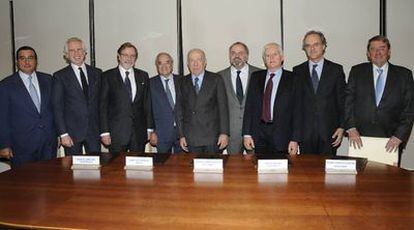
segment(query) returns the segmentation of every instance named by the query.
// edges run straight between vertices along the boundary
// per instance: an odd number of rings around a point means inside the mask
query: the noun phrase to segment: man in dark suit
[[[350,145],[359,148],[363,145],[360,136],[383,137],[390,138],[384,148],[389,152],[399,150],[400,155],[409,138],[413,124],[414,116],[414,84],[412,72],[406,68],[392,64],[388,62],[391,52],[390,42],[386,37],[379,35],[373,37],[368,41],[367,50],[367,55],[370,62],[357,65],[352,67],[350,73],[346,90],[345,114],[346,120],[346,125],[349,136]]]
[[[180,145],[185,151],[189,151],[195,153],[218,153],[227,146],[228,142],[229,126],[227,100],[223,79],[217,74],[204,70],[207,63],[205,53],[200,49],[193,49],[188,52],[187,59],[187,63],[190,73],[182,79],[180,85],[181,89],[180,91],[177,109],[177,123],[179,128],[180,138]]]
[[[266,66],[267,70],[259,71],[252,74],[246,101],[246,106],[244,114],[242,133],[244,138],[244,146],[249,150],[254,149],[256,154],[266,155],[280,157],[287,153],[292,154],[296,154],[298,149],[298,144],[301,140],[301,125],[302,119],[300,90],[292,72],[284,70],[282,66],[284,59],[283,52],[280,46],[276,43],[270,43],[264,46],[263,53],[263,60]]]
[[[249,52],[247,45],[241,42],[234,42],[229,49],[229,58],[231,66],[219,72],[223,79],[226,91],[228,103],[230,135],[229,143],[226,149],[229,154],[233,154],[242,153],[244,150],[241,133],[246,96],[251,74],[256,71],[260,70],[260,69],[247,63]]]
[[[50,75],[36,71],[37,63],[37,55],[34,49],[27,46],[23,46],[18,49],[16,53],[18,71],[0,82],[0,125],[1,129],[0,136],[0,156],[10,159],[13,167],[29,162],[51,159],[57,157],[57,136],[55,130],[51,101],[52,85],[52,80]]]
[[[61,139],[61,143],[65,150],[66,155],[82,154],[84,148],[87,153],[100,152],[99,113],[99,97],[101,70],[85,64],[86,50],[84,42],[78,38],[74,37],[67,40],[64,47],[64,57],[70,65],[54,73],[53,82],[53,93],[52,101],[57,132]]]
[[[177,153],[181,152],[181,148],[179,144],[179,135],[175,119],[176,96],[179,89],[179,75],[172,75],[173,67],[173,58],[167,53],[162,52],[157,55],[155,63],[158,71],[158,75],[150,79],[150,83],[152,106],[153,115],[155,127],[154,132],[150,133],[155,137],[150,138],[156,141],[156,143],[150,143],[157,146],[157,152],[162,153],[172,152]]]
[[[119,47],[117,56],[119,65],[112,69],[108,70],[102,74],[102,79],[100,105],[101,139],[103,144],[109,146],[109,151],[115,153],[127,151],[142,152],[145,150],[145,145],[153,128],[153,120],[151,108],[151,100],[148,73],[134,67],[138,53],[136,48],[133,44],[126,42]]]
[[[337,147],[339,147],[341,143],[344,131],[343,125],[344,117],[345,84],[345,75],[342,66],[323,58],[327,45],[326,39],[322,32],[316,31],[309,31],[304,36],[302,49],[305,51],[308,61],[294,67],[293,72],[302,86],[303,105],[302,109],[303,115],[303,139],[299,146],[302,153],[319,153],[335,155]]]

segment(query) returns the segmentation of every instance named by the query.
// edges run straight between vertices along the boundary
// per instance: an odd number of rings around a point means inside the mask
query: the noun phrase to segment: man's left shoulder
[[[403,66],[397,65],[396,65],[389,63],[389,70],[394,71],[398,73],[398,76],[412,76],[412,71],[409,69]]]
[[[145,71],[141,69],[135,68],[134,67],[134,71],[136,75],[137,76],[138,76],[142,77],[147,78],[149,79],[149,75],[148,72]]]
[[[50,81],[52,80],[52,76],[51,75],[47,73],[41,72],[36,71],[36,76],[40,79],[41,79],[45,80]]]
[[[85,65],[87,69],[88,70],[98,74],[101,74],[102,73],[102,69],[96,67],[90,66],[92,65],[85,64]]]

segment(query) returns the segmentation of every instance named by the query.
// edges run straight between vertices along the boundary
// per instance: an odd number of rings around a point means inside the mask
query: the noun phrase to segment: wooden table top
[[[414,229],[414,173],[394,167],[368,161],[365,170],[357,175],[336,175],[324,173],[324,157],[316,155],[301,155],[292,158],[288,174],[257,174],[254,164],[240,156],[229,156],[223,174],[193,173],[191,164],[192,154],[172,155],[164,164],[156,164],[153,171],[125,171],[123,168],[125,160],[123,155],[116,157],[104,164],[100,170],[70,170],[71,157],[30,164],[0,174],[0,226],[29,228],[70,229],[273,229]]]

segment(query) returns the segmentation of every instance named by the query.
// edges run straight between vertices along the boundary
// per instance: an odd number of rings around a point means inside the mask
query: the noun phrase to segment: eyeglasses
[[[321,46],[322,44],[318,42],[319,43],[309,44],[305,44],[304,47],[305,49],[316,48]]]
[[[30,56],[26,57],[25,56],[22,56],[18,57],[18,60],[21,61],[32,61],[36,59],[34,56]]]
[[[121,54],[120,56],[123,58],[128,59],[136,59],[136,55]]]

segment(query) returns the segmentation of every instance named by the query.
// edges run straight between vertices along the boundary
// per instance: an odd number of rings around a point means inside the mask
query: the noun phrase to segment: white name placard
[[[124,169],[139,170],[152,170],[153,168],[153,158],[151,157],[133,156],[126,156],[125,159],[125,165]]]
[[[288,160],[286,159],[260,159],[258,160],[257,169],[258,173],[288,173]]]
[[[357,174],[356,164],[356,160],[341,160],[327,159],[325,162],[325,172],[327,173],[331,173],[350,174]]]
[[[222,173],[223,171],[223,159],[208,159],[198,158],[193,160],[194,166],[194,172],[203,172]]]
[[[72,169],[96,169],[100,168],[100,157],[98,156],[93,156],[76,155],[72,156]]]

